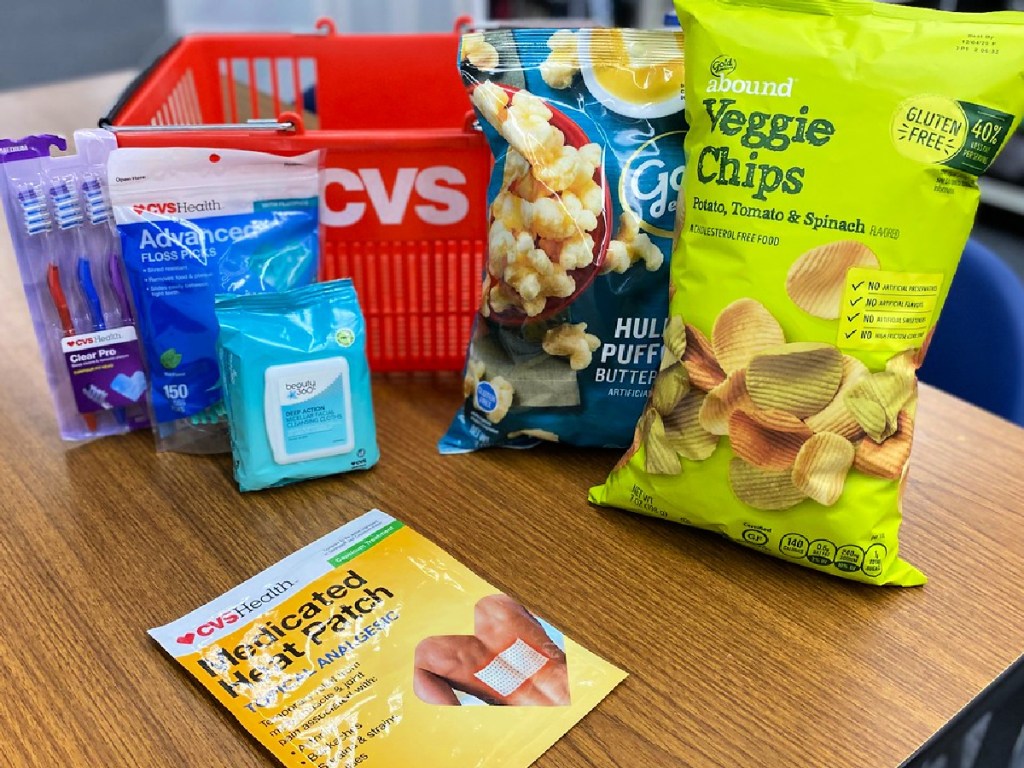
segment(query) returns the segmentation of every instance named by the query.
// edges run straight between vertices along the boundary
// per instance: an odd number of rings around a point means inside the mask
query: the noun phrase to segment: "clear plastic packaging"
[[[117,149],[111,156],[109,174],[112,201],[151,381],[150,397],[158,450],[204,453],[227,452],[229,447],[215,346],[218,328],[213,306],[216,296],[275,292],[308,284],[316,279],[319,256],[319,151],[288,158],[260,152],[171,147],[155,149]]]
[[[105,179],[106,159],[116,144],[112,133],[88,129],[74,134],[78,154],[50,156],[51,149],[65,150],[68,142],[60,136],[44,135],[0,141],[0,160],[3,164],[3,204],[63,440],[84,440],[150,426],[145,402],[146,380],[130,304],[125,291],[117,237],[113,230]]]

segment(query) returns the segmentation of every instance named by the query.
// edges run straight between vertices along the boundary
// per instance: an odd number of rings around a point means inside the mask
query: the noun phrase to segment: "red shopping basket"
[[[181,39],[132,83],[101,124],[115,132],[120,147],[196,146],[247,149],[289,154],[325,148],[321,278],[353,277],[369,327],[368,355],[374,371],[460,370],[479,293],[479,282],[486,245],[486,190],[491,160],[484,136],[473,127],[473,113],[457,69],[458,31],[470,20],[460,17],[452,34],[392,35],[338,35],[331,20],[318,21],[319,34],[262,34],[192,35]]]

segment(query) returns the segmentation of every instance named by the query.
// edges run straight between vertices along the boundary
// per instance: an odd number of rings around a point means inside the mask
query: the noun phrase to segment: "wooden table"
[[[753,553],[710,534],[586,504],[586,488],[604,478],[617,453],[550,446],[527,452],[497,451],[443,458],[434,449],[459,400],[460,382],[452,376],[377,377],[374,391],[383,459],[373,471],[242,496],[230,477],[230,458],[154,454],[149,433],[72,446],[60,442],[6,233],[0,235],[0,298],[5,326],[0,338],[0,488],[0,651],[3,764],[18,766],[270,766],[274,761],[146,636],[146,630],[176,618],[374,505],[401,518],[587,647],[628,670],[631,677],[539,761],[548,768],[708,766],[897,766],[1024,650],[1024,470],[1024,432],[927,387],[922,394],[903,534],[903,554],[932,577],[927,587],[910,590],[872,588],[845,582]],[[69,129],[100,113],[126,75],[2,96],[0,110],[48,116],[42,106],[69,105],[49,123],[23,123],[26,130]]]

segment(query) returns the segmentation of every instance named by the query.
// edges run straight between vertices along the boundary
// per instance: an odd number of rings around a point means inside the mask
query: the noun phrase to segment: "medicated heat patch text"
[[[291,555],[216,600],[149,634],[286,766],[445,767],[465,763],[526,768],[609,693],[626,676],[469,571],[454,558],[394,518],[375,509]]]

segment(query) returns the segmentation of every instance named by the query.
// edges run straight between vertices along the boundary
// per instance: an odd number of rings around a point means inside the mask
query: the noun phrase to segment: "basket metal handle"
[[[102,126],[113,133],[185,132],[214,131],[265,131],[269,132],[284,131],[295,131],[299,128],[294,121],[286,121],[273,118],[257,118],[235,123],[148,125],[109,125]]]
[[[500,30],[523,28],[553,29],[558,28],[593,28],[603,26],[590,17],[564,17],[560,18],[540,17],[523,17],[511,19],[487,19],[475,22],[469,17],[459,17],[471,20],[460,28],[456,28],[456,33],[463,33],[469,30],[479,31]]]

